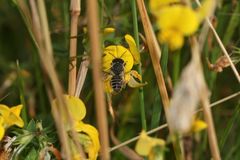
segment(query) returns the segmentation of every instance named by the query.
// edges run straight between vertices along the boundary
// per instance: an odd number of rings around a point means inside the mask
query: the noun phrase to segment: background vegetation
[[[42,120],[44,128],[54,126],[54,122],[52,118],[50,105],[45,87],[46,81],[44,78],[44,73],[41,68],[38,54],[27,28],[16,5],[13,1],[5,0],[0,0],[0,7],[0,103],[12,106],[23,102],[23,98],[26,103],[28,115],[28,119]],[[69,51],[70,29],[69,1],[46,0],[47,13],[56,64],[56,69],[65,91],[67,90],[68,74],[68,65],[71,61],[68,56]],[[222,159],[235,160],[240,159],[240,138],[239,134],[240,130],[240,113],[239,96],[215,106],[212,110]],[[141,122],[139,105],[140,105],[138,89],[134,89],[127,87],[119,94],[114,96],[112,101],[114,111],[116,116],[114,126],[109,113],[109,128],[113,127],[117,138],[122,142],[132,138],[140,133],[142,127]],[[220,73],[215,73],[208,68],[206,58],[213,64],[222,53],[213,35],[210,31],[203,52],[202,61],[204,65],[205,78],[211,92],[211,103],[217,101],[234,93],[239,93],[240,89],[239,84],[230,67],[226,68]],[[236,0],[223,0],[218,2],[214,20],[214,26],[228,51],[239,61],[240,50],[235,54],[236,47],[240,47],[240,2]],[[144,102],[146,114],[147,130],[149,130],[166,123],[159,93],[150,57],[146,45],[142,39],[140,39],[140,47],[146,46],[142,53],[141,51],[143,80],[149,83],[143,88],[144,96]],[[121,38],[127,33],[133,35],[133,26],[131,4],[128,0],[105,0],[103,4],[99,0],[101,24],[101,28],[110,27],[115,27],[117,36]],[[188,62],[190,58],[190,51],[187,43],[181,50],[174,52],[168,51],[165,46],[161,46],[165,51],[161,63],[165,79],[171,78],[173,86],[175,85],[183,68]],[[80,97],[87,107],[87,115],[84,121],[96,126],[94,102],[94,94],[91,70],[91,64]],[[78,25],[78,40],[77,59],[79,67],[81,61],[81,57],[85,51],[89,51],[89,47],[84,42],[87,37],[83,29],[87,26],[86,13],[86,2],[82,1],[81,12]],[[193,154],[195,159],[210,159],[211,155],[209,150],[206,130],[200,133],[194,143]],[[115,149],[111,154],[112,159],[126,159],[123,153]],[[166,139],[168,132],[167,128],[162,130],[151,135]],[[170,145],[169,149],[166,153],[166,159],[174,159],[173,152]],[[154,28],[157,33],[158,30],[155,24],[155,18],[149,14]],[[142,24],[139,19],[139,32],[144,36]],[[19,75],[17,71],[17,60],[23,74]],[[53,141],[56,146],[59,146],[56,136]],[[51,130],[50,135],[55,134],[56,130]],[[134,147],[135,143],[128,144],[130,147]],[[239,72],[239,63],[235,65]],[[168,88],[170,96],[172,91]],[[115,146],[111,141],[110,146]]]

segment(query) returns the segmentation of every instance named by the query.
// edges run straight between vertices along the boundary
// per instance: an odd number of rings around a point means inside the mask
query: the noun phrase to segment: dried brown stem
[[[218,146],[217,138],[216,136],[214,124],[211,111],[208,97],[205,95],[208,95],[208,91],[206,89],[203,93],[202,91],[202,95],[201,99],[203,107],[203,111],[205,120],[206,121],[208,125],[207,129],[209,138],[209,143],[212,155],[214,160],[221,160],[220,154]]]
[[[100,133],[101,153],[101,159],[106,160],[110,160],[109,147],[109,141],[108,137],[109,137],[107,120],[107,116],[105,100],[103,83],[102,78],[102,73],[101,69],[102,67],[101,60],[102,54],[101,56],[99,31],[100,25],[99,27],[98,9],[98,5],[96,0],[89,0],[87,4],[88,26],[88,30],[90,35],[91,55],[92,64],[93,70],[93,78],[95,94],[95,103],[97,115],[97,120],[98,128]]]
[[[209,94],[207,86],[204,81],[204,87],[202,90],[200,99],[203,107],[203,111],[206,123],[208,124],[208,128],[207,128],[209,139],[209,143],[212,155],[214,160],[219,160],[221,159],[216,135],[215,130],[214,124],[211,111],[210,108],[210,104],[208,96]],[[193,37],[192,40],[192,60],[195,64],[199,65],[201,72],[203,78],[202,66],[201,65],[199,48],[199,44],[195,37]]]
[[[77,97],[79,97],[84,83],[86,78],[87,73],[88,71],[89,61],[88,57],[84,57],[82,62],[81,63],[80,67],[78,72],[77,81],[75,92],[74,96],[75,95]]]
[[[144,30],[147,42],[148,47],[149,49],[150,55],[154,70],[157,81],[158,86],[160,93],[167,122],[168,123],[169,123],[168,108],[170,104],[165,82],[160,64],[161,51],[159,46],[155,35],[150,21],[148,16],[146,8],[143,0],[137,0],[138,9],[139,11]],[[173,142],[174,151],[177,159],[183,159],[183,149],[180,144],[181,143]],[[173,132],[170,125],[169,127],[168,125],[170,134],[173,134]]]
[[[137,0],[138,10],[139,8],[140,16],[142,21],[145,34],[151,58],[153,65],[154,70],[156,77],[159,89],[162,99],[165,112],[166,114],[167,112],[167,107],[169,107],[169,99],[163,75],[162,70],[160,66],[160,61],[161,51],[156,38],[150,22],[146,9],[145,5],[143,0]]]
[[[77,54],[77,38],[70,38],[70,48],[69,52],[70,52],[69,56],[69,60],[71,61],[69,65],[69,74],[68,87],[68,91],[69,95],[74,95],[76,87],[76,80],[77,68],[76,70],[77,60],[76,58]],[[71,0],[70,8],[71,14],[71,22],[70,37],[75,37],[77,36],[78,28],[78,18],[80,14],[80,12],[81,6],[80,8],[81,1],[79,0]]]
[[[71,158],[71,152],[69,146],[67,133],[63,124],[63,120],[61,115],[66,114],[71,126],[72,126],[72,120],[66,107],[66,103],[63,97],[62,98],[63,92],[63,90],[54,67],[53,53],[48,24],[45,6],[44,1],[40,0],[37,1],[37,6],[34,0],[30,0],[30,4],[32,12],[33,22],[34,37],[32,37],[36,39],[36,45],[39,52],[40,60],[41,58],[41,63],[46,73],[50,80],[51,84],[53,88],[53,92],[48,84],[47,89],[50,101],[52,102],[54,96],[56,96],[58,106],[53,106],[53,103],[52,106],[52,112],[56,125],[60,139],[61,144],[64,157],[68,160],[72,159]],[[80,155],[84,158],[84,153],[80,145],[76,145],[79,151],[80,151]],[[73,141],[77,141],[75,137]],[[38,13],[39,10],[39,15]]]

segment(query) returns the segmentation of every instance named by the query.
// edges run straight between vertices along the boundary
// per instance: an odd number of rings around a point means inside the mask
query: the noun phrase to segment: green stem
[[[48,112],[45,104],[44,95],[45,95],[44,93],[44,89],[43,85],[44,83],[42,78],[41,77],[41,70],[39,61],[37,53],[33,53],[33,61],[34,65],[33,65],[35,73],[34,73],[36,80],[36,86],[39,99],[39,107],[43,113],[47,113]]]
[[[139,50],[139,44],[138,27],[137,13],[136,6],[136,2],[135,0],[131,0],[131,6],[133,18],[133,26],[134,34],[134,38],[136,42],[137,47]],[[146,118],[145,114],[144,97],[143,87],[142,86],[139,90],[140,106],[141,113],[141,117],[142,129],[147,130]],[[142,76],[141,62],[138,66],[138,73]]]
[[[19,63],[17,60],[17,69],[18,81],[18,85],[20,97],[21,104],[23,105],[23,108],[21,112],[21,115],[25,125],[26,127],[28,119],[27,114],[26,102],[24,96],[25,95],[24,92],[24,83],[22,77],[21,69],[19,65]]]
[[[180,72],[180,58],[181,54],[182,53],[178,52],[174,54],[173,57],[173,77],[172,75],[173,79],[173,85],[175,86],[177,81],[178,81],[179,76]]]
[[[98,10],[100,10],[100,26],[102,30],[104,28],[102,28],[104,24],[104,22],[103,24],[104,18],[104,14],[103,16],[104,12],[104,0],[101,0],[100,3],[100,7],[102,8]]]

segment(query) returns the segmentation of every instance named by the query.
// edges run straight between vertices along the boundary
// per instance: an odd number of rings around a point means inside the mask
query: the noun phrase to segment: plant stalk
[[[137,0],[137,3],[139,11],[143,26],[150,54],[156,78],[162,101],[164,109],[167,122],[168,123],[169,122],[168,113],[168,108],[170,103],[166,87],[164,79],[162,70],[160,66],[160,63],[161,51],[159,46],[154,32],[149,19],[145,5],[143,0]],[[180,144],[176,142],[173,142],[173,145],[175,153],[177,159],[183,159],[183,153],[182,148]],[[173,132],[170,125],[169,127],[169,131],[172,136],[173,134]]]
[[[69,67],[69,74],[68,87],[68,91],[69,95],[74,95],[76,87],[76,83],[77,67],[76,69],[77,61],[76,57],[77,55],[77,38],[74,38],[77,36],[78,30],[78,18],[80,14],[81,6],[80,8],[81,2],[80,0],[71,0],[70,8],[71,14],[71,19],[70,36],[70,43],[69,58],[70,62]]]
[[[87,1],[87,5],[88,27],[90,39],[91,53],[91,59],[93,71],[92,73],[93,75],[93,79],[95,94],[95,104],[97,115],[97,121],[98,129],[100,133],[100,138],[101,148],[100,150],[101,154],[101,159],[104,160],[110,160],[109,147],[109,138],[107,116],[105,99],[103,81],[101,80],[102,78],[102,70],[101,72],[102,65],[101,60],[102,58],[100,46],[99,24],[98,11],[98,4],[96,0],[91,0]]]
[[[136,2],[135,0],[131,0],[131,4],[133,19],[133,25],[134,35],[134,39],[135,39],[138,50],[139,50],[139,43],[138,28],[137,11],[136,6]],[[146,117],[144,101],[144,96],[143,87],[142,87],[140,88],[139,89],[139,97],[140,103],[141,117],[142,129],[147,130]],[[142,77],[141,61],[139,65],[138,63],[138,72],[141,76]]]

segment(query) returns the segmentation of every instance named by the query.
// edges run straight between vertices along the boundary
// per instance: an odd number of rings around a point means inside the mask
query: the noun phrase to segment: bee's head
[[[113,58],[112,65],[111,69],[113,73],[117,75],[121,74],[124,70],[124,65],[125,65],[124,61],[120,58],[115,58],[114,60]]]

